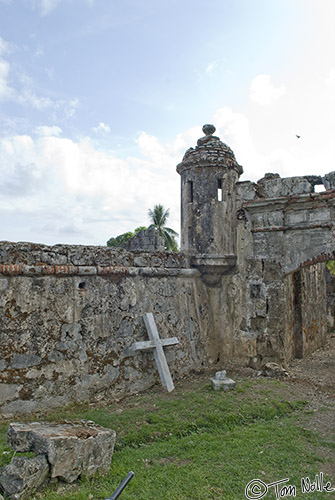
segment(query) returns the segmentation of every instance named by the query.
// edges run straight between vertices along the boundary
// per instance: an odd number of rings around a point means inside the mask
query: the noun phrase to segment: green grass
[[[245,499],[245,487],[250,480],[260,478],[265,484],[289,477],[289,484],[297,486],[296,499],[306,499],[306,495],[301,495],[300,482],[302,477],[314,478],[328,460],[323,452],[320,457],[317,450],[331,449],[332,444],[319,438],[317,434],[306,430],[299,423],[306,412],[306,401],[284,401],[274,380],[249,380],[239,384],[239,390],[227,393],[213,391],[206,385],[187,391],[177,390],[170,394],[158,390],[127,399],[120,405],[115,404],[100,408],[82,405],[69,407],[61,412],[54,412],[43,418],[50,420],[83,418],[92,420],[101,425],[115,429],[117,433],[117,440],[110,473],[83,479],[75,485],[57,485],[49,486],[38,498],[45,500],[100,500],[110,495],[130,470],[135,471],[135,476],[121,495],[119,500],[208,500],[212,499],[235,500]],[[6,424],[0,427],[0,451],[9,452],[5,440]],[[331,494],[313,493],[312,500],[331,498]],[[1,464],[10,462],[11,453],[0,453]],[[274,489],[270,488],[265,500],[275,499]]]

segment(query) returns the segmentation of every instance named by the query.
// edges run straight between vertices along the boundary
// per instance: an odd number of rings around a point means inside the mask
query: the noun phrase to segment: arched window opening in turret
[[[222,183],[222,179],[218,179],[217,197],[217,200],[221,202],[223,199],[223,194]]]
[[[193,181],[188,181],[188,200],[191,204],[193,201]]]

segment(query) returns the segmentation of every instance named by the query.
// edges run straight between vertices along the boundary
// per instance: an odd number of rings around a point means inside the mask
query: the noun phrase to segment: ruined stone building
[[[270,359],[285,365],[295,357],[303,357],[325,343],[327,325],[325,261],[334,258],[334,233],[335,171],[326,175],[282,178],[275,174],[267,174],[257,183],[239,181],[242,170],[230,148],[214,136],[215,128],[208,125],[203,128],[205,135],[194,148],[188,149],[177,169],[181,177],[181,251],[177,253],[163,252],[158,236],[149,232],[137,235],[124,249],[103,247],[63,245],[48,246],[30,243],[0,242],[0,408],[3,415],[32,412],[66,404],[72,401],[100,401],[145,389],[157,382],[158,376],[151,352],[132,353],[129,348],[134,342],[148,339],[142,317],[145,312],[153,312],[161,338],[177,336],[179,344],[164,348],[173,379],[207,367],[224,368],[228,361],[257,368]],[[314,187],[323,184],[325,191],[316,193]]]

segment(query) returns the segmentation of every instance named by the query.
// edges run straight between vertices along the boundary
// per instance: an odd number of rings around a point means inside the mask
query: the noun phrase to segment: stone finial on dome
[[[182,162],[177,165],[177,172],[181,174],[186,169],[197,167],[222,167],[226,170],[234,169],[240,176],[243,172],[243,168],[236,161],[233,151],[217,137],[213,135],[216,130],[215,126],[211,124],[205,124],[202,128],[202,130],[206,135],[198,140],[196,148],[190,147],[185,153]]]
[[[215,126],[211,124],[205,124],[202,128],[202,130],[205,134],[205,136],[199,139],[197,142],[198,145],[204,144],[208,142],[216,141],[220,141],[219,137],[213,136],[213,135],[216,130]]]
[[[202,131],[206,134],[204,135],[213,135],[213,134],[216,130],[215,126],[211,124],[206,124],[202,127]]]

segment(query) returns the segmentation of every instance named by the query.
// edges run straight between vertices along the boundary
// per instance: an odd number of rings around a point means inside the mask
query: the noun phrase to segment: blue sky
[[[170,225],[179,232],[179,176],[174,169],[186,150],[195,144],[204,123],[214,123],[221,139],[229,145],[244,168],[243,180],[258,180],[267,172],[276,172],[283,176],[326,173],[335,169],[335,1],[328,0],[135,0],[0,0],[0,240],[29,241],[48,243],[105,244],[108,238],[148,223],[147,212],[156,203],[163,203],[171,212]]]

